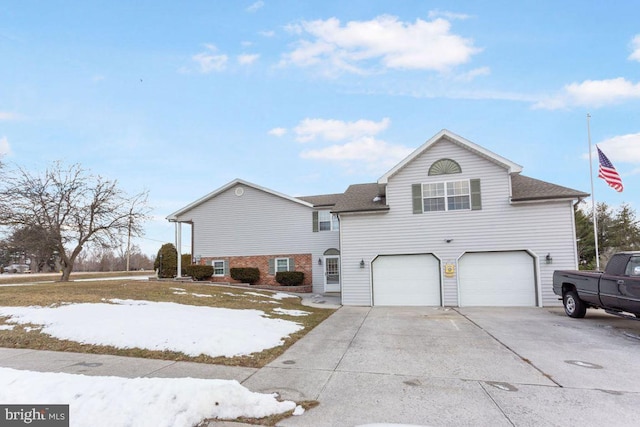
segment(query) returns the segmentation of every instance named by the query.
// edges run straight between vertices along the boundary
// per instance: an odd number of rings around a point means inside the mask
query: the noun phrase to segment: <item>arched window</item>
[[[431,176],[436,175],[451,174],[462,173],[461,169],[458,163],[453,160],[449,159],[440,159],[432,164],[427,175]]]

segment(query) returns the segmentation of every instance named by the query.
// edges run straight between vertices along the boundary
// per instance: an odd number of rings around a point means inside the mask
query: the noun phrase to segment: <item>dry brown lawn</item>
[[[271,292],[257,289],[231,287],[205,284],[194,282],[119,280],[102,280],[86,282],[53,282],[14,286],[3,285],[0,276],[0,306],[48,306],[66,303],[102,303],[111,299],[132,299],[162,302],[173,302],[188,305],[218,307],[234,309],[255,309],[264,311],[269,317],[290,320],[303,325],[304,329],[286,339],[283,345],[246,356],[229,358],[201,355],[197,357],[191,357],[179,352],[163,351],[153,351],[139,348],[125,349],[106,346],[84,344],[72,341],[56,339],[26,325],[17,325],[11,330],[0,330],[0,347],[22,348],[104,354],[197,362],[250,367],[262,367],[283,353],[286,349],[333,313],[332,309],[301,306],[299,298],[285,298],[277,302],[281,304],[266,304],[265,301],[273,301]],[[277,307],[289,310],[303,310],[312,314],[306,316],[294,317],[271,311]],[[192,294],[212,295],[212,297],[199,297]],[[264,296],[247,295],[246,292],[256,293]],[[4,323],[6,319],[0,317],[0,324]],[[33,276],[32,281],[41,279]],[[181,287],[184,291],[175,290]],[[75,274],[71,279],[79,277]]]

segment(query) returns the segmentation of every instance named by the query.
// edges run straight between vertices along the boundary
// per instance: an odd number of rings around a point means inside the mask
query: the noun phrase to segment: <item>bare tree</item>
[[[89,174],[80,165],[64,166],[61,162],[56,162],[42,174],[34,175],[21,168],[4,174],[0,188],[0,224],[12,227],[31,227],[46,230],[54,243],[62,266],[62,281],[68,281],[75,261],[85,245],[91,244],[105,248],[113,248],[118,246],[129,232],[138,236],[142,234],[142,226],[147,217],[149,210],[147,206],[147,191],[131,197],[118,187],[117,182]]]

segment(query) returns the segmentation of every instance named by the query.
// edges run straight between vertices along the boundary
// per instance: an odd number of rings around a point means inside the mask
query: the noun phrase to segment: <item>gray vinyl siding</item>
[[[234,194],[235,186],[187,212],[178,218],[179,221],[192,221],[194,225],[193,247],[194,255],[203,257],[216,256],[242,256],[284,254],[312,254],[314,292],[322,292],[324,284],[324,270],[317,264],[317,260],[329,248],[339,248],[339,235],[338,231],[312,232],[312,208],[246,185],[238,185],[244,187],[244,194],[239,197]]]
[[[343,289],[342,297],[344,305],[369,305],[371,298],[370,262],[378,255],[432,253],[440,260],[441,264],[454,263],[466,252],[491,251],[526,250],[538,257],[536,264],[542,305],[559,305],[552,289],[552,272],[556,269],[571,269],[576,267],[572,203],[568,201],[513,205],[509,203],[510,180],[506,169],[457,145],[439,142],[389,179],[386,196],[390,211],[381,214],[341,215],[342,261]],[[412,184],[455,180],[481,179],[481,210],[413,213]],[[450,158],[460,163],[462,174],[427,176],[432,163],[441,158]],[[457,278],[442,278],[444,306],[458,306],[458,289]],[[546,264],[545,255],[551,253],[553,264]],[[358,265],[362,258],[366,264],[366,269],[360,269]],[[453,239],[449,244],[444,239]]]

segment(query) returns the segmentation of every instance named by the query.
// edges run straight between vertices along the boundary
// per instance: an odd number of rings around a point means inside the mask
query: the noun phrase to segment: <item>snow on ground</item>
[[[281,300],[285,298],[299,298],[297,296],[285,293],[277,292],[269,297],[277,300]]]
[[[277,300],[281,300],[285,298],[298,298],[297,296],[285,293],[280,292],[272,294],[263,294],[255,292],[244,292],[245,295],[259,296],[259,297],[276,299]]]
[[[233,419],[241,416],[255,418],[260,418],[274,414],[284,413],[297,407],[293,401],[278,402],[273,395],[251,392],[236,381],[183,378],[177,379],[100,377],[58,373],[43,373],[0,368],[0,403],[5,404],[70,404],[70,426],[116,426],[191,427],[206,418],[226,418]]]
[[[210,298],[214,296],[211,296],[213,295],[207,294],[191,293],[192,296],[202,298],[202,297],[206,297]]]
[[[306,311],[298,310],[283,309],[278,307],[273,309],[273,312],[278,312],[276,313],[292,316],[306,316],[312,313]]]
[[[301,324],[281,319],[267,318],[262,310],[242,310],[184,305],[170,302],[153,302],[141,300],[126,300],[112,299],[111,303],[90,303],[72,304],[53,307],[0,307],[0,316],[9,317],[5,323],[42,325],[42,332],[59,339],[66,339],[82,343],[98,345],[109,345],[120,348],[139,348],[161,351],[165,350],[181,352],[191,356],[205,355],[230,357],[249,354],[281,345],[287,336],[302,329]]]
[[[255,292],[244,292],[245,295],[257,296],[260,297],[267,298],[270,296],[268,295]]]

